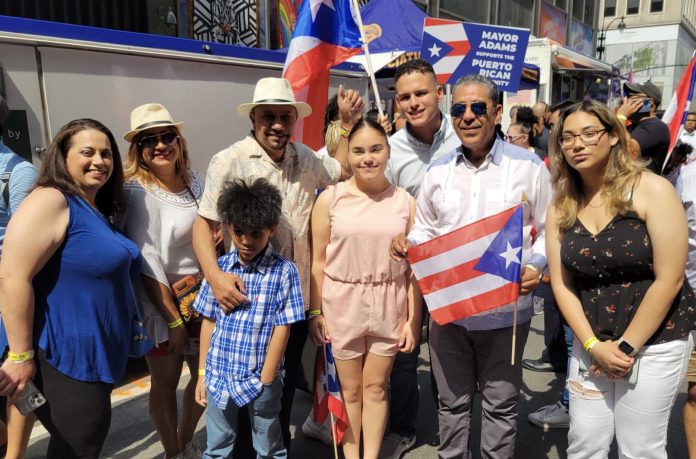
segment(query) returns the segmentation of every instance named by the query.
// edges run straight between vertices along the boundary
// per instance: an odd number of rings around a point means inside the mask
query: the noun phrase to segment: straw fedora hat
[[[240,104],[237,109],[238,113],[243,116],[248,116],[251,111],[258,105],[289,105],[295,107],[299,118],[303,118],[312,114],[312,109],[310,105],[304,102],[296,102],[296,100],[289,81],[282,78],[267,77],[259,80],[255,87],[253,102]]]
[[[131,130],[123,136],[126,141],[131,142],[136,135],[144,130],[159,127],[171,126],[176,127],[179,131],[184,126],[184,122],[174,122],[171,115],[163,105],[156,103],[148,103],[135,108],[131,113]]]

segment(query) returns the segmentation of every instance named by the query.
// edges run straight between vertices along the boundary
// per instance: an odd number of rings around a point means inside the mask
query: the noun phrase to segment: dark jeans
[[[294,398],[296,382],[303,378],[302,355],[303,348],[308,335],[308,321],[301,321],[292,324],[289,338],[284,355],[284,364],[285,374],[281,402],[281,410],[279,416],[284,445],[289,454],[291,447],[290,420],[291,411]],[[235,459],[256,458],[256,453],[253,448],[250,422],[246,407],[239,409],[237,440],[234,455]]]
[[[85,382],[76,380],[61,373],[49,364],[45,359],[43,351],[40,351],[37,360],[37,371],[34,382],[48,402],[36,410],[36,415],[50,434],[46,457],[52,459],[98,458],[107,436],[111,420],[111,404],[110,397],[113,385],[100,382]]]
[[[404,436],[409,436],[415,433],[415,422],[418,414],[419,398],[418,381],[417,374],[419,350],[418,344],[412,353],[398,353],[395,360],[390,377],[389,420],[389,430],[394,433]]]
[[[541,359],[552,364],[556,372],[565,373],[567,366],[568,356],[566,343],[563,328],[563,320],[552,292],[550,284],[540,283],[534,292],[534,296],[542,298],[544,302],[544,342],[546,347],[542,354]]]

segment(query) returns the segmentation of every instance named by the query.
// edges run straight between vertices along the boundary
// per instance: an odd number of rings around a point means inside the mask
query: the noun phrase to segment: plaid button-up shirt
[[[216,321],[206,359],[205,384],[220,409],[225,409],[230,399],[239,407],[246,405],[257,397],[262,391],[261,372],[274,326],[287,325],[304,319],[304,310],[298,272],[293,263],[274,252],[271,243],[251,264],[243,265],[238,259],[236,249],[218,259],[222,271],[239,275],[245,285],[250,304],[239,306],[229,313],[225,313],[218,304],[207,281],[203,282],[194,307],[201,315]],[[277,372],[282,374],[282,362]]]

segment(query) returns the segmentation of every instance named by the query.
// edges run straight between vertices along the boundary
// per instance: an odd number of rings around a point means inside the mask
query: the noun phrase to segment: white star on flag
[[[518,254],[521,248],[522,247],[513,248],[508,240],[507,245],[507,249],[503,253],[498,254],[506,260],[506,270],[512,262],[520,264],[520,260]]]
[[[333,4],[333,0],[310,0],[310,6],[313,23],[315,21],[318,11],[322,4],[323,4],[335,11],[335,8]]]
[[[442,48],[438,47],[437,47],[436,43],[433,43],[433,46],[430,48],[428,48],[431,54],[430,57],[438,56],[439,58],[440,54],[439,53]]]

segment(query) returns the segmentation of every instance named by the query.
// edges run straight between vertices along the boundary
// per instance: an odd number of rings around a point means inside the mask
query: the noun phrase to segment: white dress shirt
[[[407,238],[414,244],[422,243],[466,225],[508,209],[524,200],[522,264],[537,263],[542,269],[546,266],[544,230],[546,212],[552,197],[551,178],[545,165],[535,154],[496,138],[494,145],[482,164],[477,169],[466,159],[461,146],[447,155],[431,163],[424,177],[418,197],[415,223]],[[513,303],[502,307],[495,308],[455,322],[471,330],[484,330],[508,327],[513,323]],[[518,304],[518,323],[523,323],[532,317],[532,294],[519,297]],[[536,238],[532,241],[532,226],[536,231]]]
[[[685,273],[687,279],[692,287],[696,285],[696,185],[696,161],[682,166],[676,184],[676,190],[684,206],[687,219],[688,229],[688,255]]]

